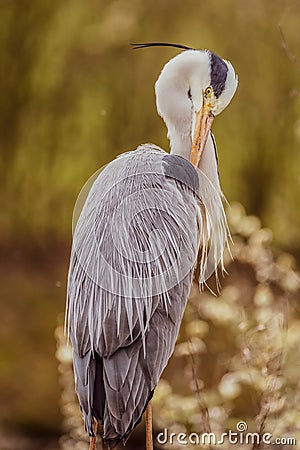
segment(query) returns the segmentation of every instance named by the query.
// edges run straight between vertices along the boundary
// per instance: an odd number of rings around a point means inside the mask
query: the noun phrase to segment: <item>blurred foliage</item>
[[[194,285],[185,314],[173,360],[154,397],[156,425],[159,429],[168,428],[170,432],[214,432],[219,436],[228,430],[237,431],[236,425],[240,420],[248,424],[248,432],[271,433],[275,437],[294,437],[298,441],[296,446],[277,446],[283,449],[300,448],[299,379],[300,357],[299,347],[300,333],[300,312],[299,308],[300,274],[295,271],[295,259],[289,254],[283,253],[275,258],[271,248],[272,234],[270,230],[261,228],[260,221],[254,216],[246,216],[242,205],[235,203],[228,212],[230,227],[234,235],[233,260],[227,255],[226,269],[228,273],[222,283],[223,287],[217,299],[211,292],[204,292],[199,296],[198,289]],[[181,378],[172,371],[172,366],[182,367]],[[252,449],[252,446],[240,446],[241,450]],[[177,445],[171,445],[164,448],[182,448]],[[182,375],[185,388],[182,393]],[[222,445],[213,447],[222,449]]]
[[[4,262],[0,263],[1,282],[0,286],[1,312],[0,347],[0,450],[6,450],[2,443],[1,436],[1,428],[9,429],[14,435],[24,432],[37,435],[50,434],[54,435],[59,433],[61,420],[58,403],[60,394],[55,359],[55,343],[52,335],[56,325],[58,312],[63,310],[65,297],[64,280],[67,267],[68,250],[56,249],[47,259],[36,253],[24,256],[20,250],[12,248],[4,254]],[[21,450],[26,450],[26,446],[22,444]],[[15,446],[12,450],[16,450],[20,447]]]
[[[247,422],[248,432],[271,433],[275,437],[289,437],[297,439],[297,445],[272,446],[279,449],[300,449],[299,375],[300,361],[299,343],[300,339],[300,311],[298,302],[300,291],[300,274],[295,271],[295,260],[290,254],[282,253],[275,259],[271,249],[272,233],[267,229],[261,228],[260,221],[254,216],[246,216],[242,206],[235,202],[228,212],[229,222],[234,235],[235,244],[232,248],[233,260],[227,252],[225,268],[229,273],[222,282],[223,288],[218,298],[208,290],[200,294],[197,285],[193,286],[174,353],[155,391],[153,402],[156,434],[167,428],[169,433],[214,432],[219,436],[230,429],[234,432],[239,421]],[[62,391],[62,407],[64,435],[61,439],[61,450],[84,449],[87,441],[74,390],[72,368],[72,353],[64,338],[63,330],[60,325],[56,331],[58,349],[57,353]],[[183,447],[174,441],[172,445],[165,444],[161,448],[178,450]],[[240,450],[251,450],[252,446],[238,445]],[[128,444],[134,446],[137,435],[133,435]],[[212,448],[226,448],[222,445]],[[192,449],[194,445],[184,447]]]
[[[300,193],[299,173],[300,155],[299,149],[300,135],[299,64],[294,55],[299,58],[299,31],[300,3],[296,0],[230,0],[205,2],[172,0],[150,1],[103,0],[86,3],[78,0],[50,1],[25,0],[21,2],[4,0],[0,4],[1,99],[0,104],[1,196],[2,209],[0,222],[1,240],[20,240],[42,242],[49,237],[69,240],[72,209],[78,192],[87,178],[97,169],[122,151],[135,148],[142,142],[155,142],[167,150],[166,129],[156,113],[153,85],[164,63],[177,52],[173,49],[150,49],[131,52],[129,42],[158,40],[185,43],[198,48],[209,48],[232,62],[239,76],[240,84],[232,105],[215,121],[214,130],[219,148],[221,177],[224,190],[229,199],[241,201],[249,212],[260,216],[265,224],[273,229],[276,244],[299,253],[300,213],[296,206]]]

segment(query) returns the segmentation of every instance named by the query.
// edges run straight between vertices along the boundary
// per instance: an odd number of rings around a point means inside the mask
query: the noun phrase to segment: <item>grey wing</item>
[[[104,386],[106,397],[106,402],[104,418],[104,439],[111,449],[121,440],[125,443],[130,434],[139,421],[152,395],[162,373],[173,351],[191,285],[191,274],[169,293],[173,301],[167,313],[163,305],[158,305],[150,320],[149,327],[145,340],[145,354],[142,342],[139,338],[129,346],[119,348],[111,358],[103,358],[104,376]]]
[[[173,350],[191,285],[194,266],[198,250],[198,207],[192,190],[195,179],[190,186],[185,184],[185,168],[190,171],[192,167],[187,161],[170,159],[166,153],[142,148],[117,159],[99,178],[91,190],[76,227],[69,272],[69,283],[68,328],[74,351],[74,367],[76,388],[88,432],[93,435],[92,420],[93,416],[104,425],[104,438],[112,449],[120,440],[125,440],[139,421],[163,370]],[[181,174],[178,180],[178,164]]]

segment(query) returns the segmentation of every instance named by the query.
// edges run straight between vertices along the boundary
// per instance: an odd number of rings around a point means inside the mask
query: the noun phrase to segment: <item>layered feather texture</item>
[[[200,283],[204,283],[221,259],[228,234],[221,194],[201,171],[196,171],[188,161],[178,156],[170,155],[149,143],[132,152],[125,153],[104,168],[92,186],[75,228],[68,281],[68,302],[66,316],[68,330],[74,351],[74,367],[76,387],[84,418],[86,430],[93,435],[93,417],[103,424],[105,441],[111,449],[121,440],[125,442],[142,415],[173,350],[191,286],[194,269],[200,248]]]

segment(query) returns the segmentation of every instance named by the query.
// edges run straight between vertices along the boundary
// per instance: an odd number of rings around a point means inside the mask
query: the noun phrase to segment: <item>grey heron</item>
[[[165,44],[183,49],[164,66],[155,85],[157,110],[167,126],[171,149],[170,154],[152,144],[141,145],[136,150],[122,154],[103,169],[93,183],[75,228],[68,277],[68,298],[66,310],[66,323],[73,349],[75,385],[84,420],[85,428],[90,436],[90,449],[95,448],[97,423],[103,424],[103,441],[112,449],[120,442],[125,443],[146,410],[146,432],[147,450],[152,446],[150,401],[160,377],[172,353],[193,280],[196,263],[200,265],[200,285],[222,259],[223,250],[228,238],[228,230],[222,202],[222,193],[219,180],[216,147],[211,128],[213,120],[230,102],[237,88],[237,78],[231,64],[209,50],[197,50],[174,44]],[[164,44],[163,43],[137,44],[137,48]],[[211,258],[214,266],[210,270]]]

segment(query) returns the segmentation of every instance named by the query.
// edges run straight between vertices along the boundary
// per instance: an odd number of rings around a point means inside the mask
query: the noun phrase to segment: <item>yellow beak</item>
[[[214,117],[209,106],[204,103],[204,104],[201,110],[196,112],[196,115],[194,131],[192,146],[192,149],[190,157],[190,162],[197,168],[199,164],[202,154],[206,144],[213,121]]]

